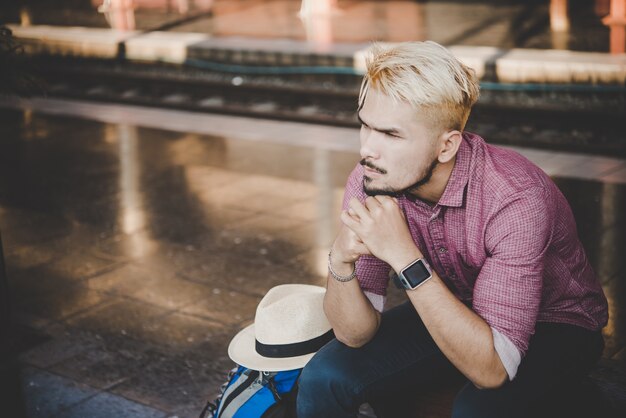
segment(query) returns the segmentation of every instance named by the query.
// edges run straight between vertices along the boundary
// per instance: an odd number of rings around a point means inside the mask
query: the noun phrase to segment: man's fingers
[[[356,253],[361,254],[370,254],[370,251],[368,250],[359,234],[361,230],[361,226],[360,222],[351,216],[344,210],[341,214],[340,218],[348,235],[349,242],[351,243],[350,245]]]
[[[355,247],[355,250],[358,254],[363,255],[371,255],[371,253],[365,244],[361,243],[363,242],[359,240]]]
[[[382,202],[378,199],[378,196],[370,197],[372,196],[368,197],[367,197],[365,201],[365,205],[368,211],[371,212],[380,208]]]
[[[367,209],[359,200],[355,198],[351,198],[349,202],[349,209],[352,209],[353,213],[354,211],[356,215],[359,219],[364,219],[368,217],[369,213]]]
[[[389,197],[385,195],[375,195],[374,198],[375,199],[382,205]]]
[[[398,199],[389,196],[383,195],[376,195],[375,198],[379,204],[383,206],[384,207],[391,207],[396,206],[398,205],[397,200]]]
[[[376,198],[381,205],[385,210],[390,211],[398,210],[400,213],[403,219],[406,219],[404,212],[401,209],[397,198],[389,196],[377,195]]]
[[[358,228],[359,224],[358,220],[357,220],[345,210],[341,212],[340,218],[343,224],[345,225],[352,230],[355,231],[355,228]]]

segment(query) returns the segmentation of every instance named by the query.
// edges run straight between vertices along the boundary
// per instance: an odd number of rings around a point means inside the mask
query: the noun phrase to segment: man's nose
[[[360,150],[360,155],[362,159],[378,159],[380,156],[379,146],[380,144],[380,134],[375,131],[371,130],[368,132],[362,133],[361,137]]]

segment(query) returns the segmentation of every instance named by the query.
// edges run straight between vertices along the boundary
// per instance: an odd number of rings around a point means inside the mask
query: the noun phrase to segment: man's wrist
[[[403,269],[418,259],[423,258],[423,254],[415,247],[404,252],[398,254],[388,263],[397,274]]]
[[[330,250],[329,256],[330,258],[330,262],[334,270],[339,273],[346,273],[350,274],[354,268],[355,262],[353,261],[345,261],[345,259],[342,255],[341,251],[337,251],[333,245]]]
[[[355,263],[346,263],[342,262],[340,263],[331,261],[330,266],[335,273],[342,276],[348,276],[354,272],[355,268]]]
[[[333,248],[332,247],[329,253],[328,264],[328,269],[330,274],[338,281],[342,282],[346,282],[352,280],[356,275],[355,263],[342,261],[340,257],[337,257]]]

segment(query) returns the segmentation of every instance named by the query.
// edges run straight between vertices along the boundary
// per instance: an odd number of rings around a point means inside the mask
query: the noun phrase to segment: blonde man
[[[607,321],[607,301],[578,239],[574,219],[566,199],[546,174],[515,152],[488,145],[480,136],[462,131],[480,91],[475,73],[435,42],[405,43],[390,49],[373,48],[359,98],[361,160],[348,179],[341,218],[343,225],[330,251],[325,310],[337,337],[318,352],[302,372],[298,402],[298,418],[331,418],[354,417],[361,403],[370,401],[379,417],[411,417],[411,397],[443,378],[459,374],[469,381],[454,400],[453,417],[528,417],[553,390],[585,375],[601,355],[604,343],[600,331]],[[409,298],[407,303],[382,314],[390,271]]]

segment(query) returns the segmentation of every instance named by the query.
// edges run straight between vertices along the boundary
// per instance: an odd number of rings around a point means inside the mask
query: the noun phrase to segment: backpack
[[[214,402],[208,402],[201,413],[199,418],[296,418],[297,381],[302,369],[276,372],[262,372],[239,366],[230,371],[226,384],[221,387],[220,394]]]

